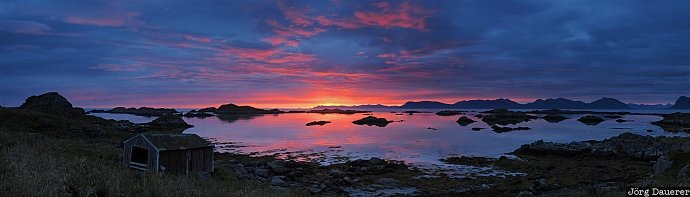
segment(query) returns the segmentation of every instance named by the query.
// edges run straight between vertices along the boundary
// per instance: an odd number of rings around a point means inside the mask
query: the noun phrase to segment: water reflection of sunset
[[[243,153],[262,152],[266,154],[285,152],[304,151],[308,153],[323,152],[328,157],[346,156],[351,157],[367,157],[374,156],[417,163],[437,163],[439,158],[445,155],[498,155],[509,152],[523,144],[542,139],[549,141],[564,142],[579,140],[601,139],[619,134],[626,131],[608,129],[612,127],[621,127],[616,122],[608,121],[596,126],[586,126],[571,118],[556,125],[539,120],[520,124],[533,128],[529,131],[520,131],[505,133],[496,133],[488,129],[478,132],[469,130],[474,127],[489,128],[484,122],[477,122],[464,127],[455,123],[457,116],[442,117],[432,113],[408,115],[397,115],[387,112],[373,112],[374,116],[402,122],[394,122],[384,127],[354,125],[350,122],[367,116],[362,114],[326,114],[304,113],[255,116],[226,122],[214,117],[204,119],[188,118],[184,120],[196,126],[186,132],[214,138],[223,142],[239,142],[245,146],[236,150]],[[629,122],[624,126],[634,128],[633,132],[646,133],[645,129],[656,129],[648,123],[659,117],[643,116],[628,116],[636,121]],[[307,122],[324,120],[333,122],[322,126],[304,126]],[[466,115],[473,119],[480,121],[471,115]],[[428,126],[439,130],[428,130]]]

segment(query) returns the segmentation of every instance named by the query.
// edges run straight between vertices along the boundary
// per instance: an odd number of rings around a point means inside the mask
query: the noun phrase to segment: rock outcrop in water
[[[453,116],[457,115],[464,114],[464,111],[448,110],[442,110],[444,111],[440,111],[436,113],[436,115],[443,116]]]
[[[596,125],[604,121],[604,119],[598,116],[591,115],[587,115],[580,118],[577,120],[587,125]]]
[[[565,117],[557,114],[548,114],[544,116],[541,118],[550,123],[557,123],[567,119],[569,119]]]
[[[192,110],[182,115],[185,117],[203,118],[205,118],[215,116],[215,115],[210,112],[200,112],[196,110]]]
[[[317,125],[322,126],[326,124],[331,123],[330,121],[313,121],[305,124],[307,125],[305,126],[312,126]]]
[[[146,128],[150,131],[164,131],[177,132],[181,132],[188,128],[192,127],[192,125],[190,125],[182,119],[182,115],[174,114],[166,114],[150,122],[151,123],[143,124],[148,127]]]
[[[466,126],[475,122],[477,122],[465,116],[463,116],[461,117],[457,120],[456,119],[456,123],[457,123],[462,126]]]
[[[497,133],[501,133],[513,131],[527,130],[531,130],[531,128],[527,127],[501,127],[496,125],[492,125],[494,126],[491,126],[492,130]]]
[[[79,117],[87,115],[82,108],[77,108],[73,107],[71,103],[64,97],[56,92],[50,92],[38,96],[34,96],[28,97],[24,103],[19,107],[22,109],[32,110],[34,111],[72,118]]]
[[[374,125],[380,127],[384,127],[394,121],[390,121],[384,118],[379,118],[372,116],[367,116],[367,117],[357,120],[356,120],[352,122],[353,124],[362,125],[372,126]]]
[[[652,124],[656,125],[667,131],[674,132],[690,132],[690,114],[688,113],[675,113],[671,114],[663,115],[663,119],[659,121],[653,122]]]
[[[222,105],[214,111],[217,114],[274,114],[283,113],[283,112],[277,109],[273,109],[269,110],[260,109],[249,106],[240,106],[233,104],[228,104]]]
[[[489,111],[483,112],[482,121],[490,125],[515,125],[519,123],[526,122],[539,118],[536,116],[526,114],[528,113],[510,111],[506,109],[495,109]]]

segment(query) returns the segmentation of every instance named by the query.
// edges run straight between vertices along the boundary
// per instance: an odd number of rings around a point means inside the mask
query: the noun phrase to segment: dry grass
[[[120,149],[109,143],[100,143],[96,140],[73,138],[59,139],[40,134],[33,134],[18,132],[10,132],[0,127],[0,178],[0,193],[12,196],[305,196],[309,194],[297,191],[274,189],[262,183],[249,182],[235,179],[231,172],[225,169],[218,169],[211,179],[204,180],[192,177],[156,174],[130,170],[120,165]]]

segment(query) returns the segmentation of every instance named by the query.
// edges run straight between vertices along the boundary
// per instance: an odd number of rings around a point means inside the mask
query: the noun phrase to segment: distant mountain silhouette
[[[364,105],[344,106],[343,105],[337,106],[323,106],[321,105],[311,108],[316,110],[321,109],[350,109],[348,108],[357,109],[378,109],[395,108],[399,108],[399,106],[389,106],[378,104],[369,104],[368,105]]]
[[[678,98],[675,103],[671,108],[674,109],[690,109],[690,98],[685,96],[682,96]]]
[[[550,99],[539,99],[531,103],[523,104],[518,103],[511,100],[501,98],[503,99],[487,100],[473,100],[461,101],[454,104],[450,104],[434,101],[411,101],[402,105],[401,108],[410,109],[494,109],[498,108],[517,109],[630,109],[631,107],[624,103],[616,99],[610,98],[603,98],[590,103],[562,98]]]
[[[584,109],[588,107],[588,104],[584,102],[580,101],[576,101],[568,99],[562,98],[557,98],[555,99],[545,99],[547,100],[538,99],[535,101],[531,103],[525,104],[525,108],[536,109]]]
[[[519,108],[523,108],[524,106],[523,105],[508,99],[506,99],[500,98],[502,99],[490,100],[475,100],[461,101],[456,103],[452,105],[452,108],[473,109],[486,109],[503,108],[512,109]]]
[[[616,99],[603,97],[605,98],[603,98],[595,101],[591,103],[590,102],[588,108],[593,109],[630,109],[630,107],[626,104]]]
[[[503,98],[492,100],[466,100],[450,104],[437,101],[409,101],[400,106],[389,106],[377,104],[346,106],[317,106],[312,109],[370,109],[495,109],[499,108],[514,109],[670,109],[690,109],[690,97],[681,96],[672,107],[670,104],[662,105],[626,104],[617,99],[605,97],[589,103],[564,98],[538,99],[531,103],[521,104],[511,100]]]
[[[401,108],[410,109],[442,109],[453,108],[451,104],[448,104],[436,101],[419,101],[417,102],[413,101],[409,101],[407,102],[401,106]]]

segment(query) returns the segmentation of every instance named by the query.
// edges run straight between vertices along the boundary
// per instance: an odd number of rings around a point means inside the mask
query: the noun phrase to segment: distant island
[[[512,109],[690,109],[690,97],[681,96],[677,100],[674,105],[668,104],[662,104],[652,105],[625,103],[617,99],[605,97],[589,103],[564,98],[542,99],[538,99],[530,103],[523,104],[507,99],[503,98],[491,100],[465,100],[450,104],[437,101],[409,101],[399,106],[389,106],[378,104],[359,105],[349,106],[317,106],[312,109],[326,109],[330,108],[347,109],[437,109],[495,109],[499,108]]]

